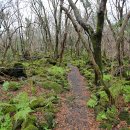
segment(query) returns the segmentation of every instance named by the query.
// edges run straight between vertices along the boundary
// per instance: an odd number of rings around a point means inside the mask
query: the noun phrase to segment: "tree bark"
[[[74,19],[69,13],[67,9],[64,7],[61,8],[65,11],[65,12],[71,21],[74,27],[76,32],[77,32],[79,37],[81,40],[83,44],[83,45],[88,52],[90,58],[90,62],[91,62],[95,71],[98,75],[99,77],[97,78],[99,78],[101,83],[104,87],[104,89],[108,96],[112,104],[114,103],[114,100],[110,92],[110,91],[106,85],[103,80],[101,71],[95,60],[93,53],[88,43],[87,42],[86,38],[85,37],[82,33],[80,29],[80,28],[77,23]]]
[[[101,0],[101,1],[97,15],[97,19],[96,32],[94,30],[91,26],[86,23],[85,23],[80,14],[77,7],[76,6],[72,0],[68,0],[68,1],[74,12],[74,14],[78,23],[81,25],[88,34],[90,38],[93,45],[94,51],[94,57],[96,62],[99,67],[101,74],[102,72],[102,65],[101,50],[101,45],[102,35],[104,24],[104,12],[105,14],[107,0]],[[95,70],[95,84],[98,84],[96,85],[100,84],[100,79],[98,73],[97,74]]]

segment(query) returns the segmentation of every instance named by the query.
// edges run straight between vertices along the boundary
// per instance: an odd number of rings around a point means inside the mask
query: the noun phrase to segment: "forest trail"
[[[74,66],[69,65],[71,69],[70,73],[68,74],[68,78],[71,88],[70,92],[66,94],[63,98],[61,102],[62,106],[59,112],[57,113],[56,118],[57,126],[55,130],[90,130],[89,125],[87,118],[87,113],[86,100],[88,96],[88,94],[86,90],[84,78],[80,73],[77,67],[72,67]]]

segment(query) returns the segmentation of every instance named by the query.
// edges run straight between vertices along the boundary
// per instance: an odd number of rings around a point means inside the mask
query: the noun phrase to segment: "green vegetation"
[[[14,91],[18,90],[21,86],[20,83],[12,81],[10,82],[6,81],[3,83],[3,87],[2,87],[4,91],[6,91],[10,90]]]
[[[0,103],[0,113],[1,117],[0,120],[1,128],[0,130],[5,130],[10,129],[10,130],[19,128],[20,125],[21,127],[21,129],[30,129],[28,128],[38,129],[41,127],[44,129],[48,128],[52,128],[55,126],[54,117],[55,109],[54,105],[57,103],[58,103],[59,98],[55,95],[48,95],[37,98],[38,97],[29,97],[26,92],[18,94],[14,99],[13,99],[8,102],[10,103]],[[41,113],[44,118],[39,122],[36,120],[37,116],[36,116],[32,114],[39,111],[41,111]],[[11,115],[12,111],[15,114]],[[45,124],[41,124],[42,120],[44,123]],[[5,113],[5,117],[4,115]]]
[[[77,66],[78,68],[79,66],[80,71],[83,75],[87,81],[87,87],[91,92],[92,93],[90,98],[87,102],[87,107],[94,109],[96,117],[96,121],[100,122],[100,128],[110,130],[112,129],[121,123],[121,121],[125,121],[129,127],[130,122],[129,104],[130,102],[130,89],[129,74],[129,70],[130,69],[126,68],[126,71],[122,71],[124,77],[121,78],[120,75],[114,75],[115,73],[116,72],[112,73],[114,65],[116,65],[116,62],[111,63],[113,64],[112,66],[106,63],[105,58],[104,61],[104,68],[105,70],[103,74],[103,80],[106,86],[109,90],[111,95],[115,102],[111,103],[111,100],[108,94],[104,90],[103,86],[96,87],[94,81],[94,72],[91,68],[91,64],[88,62],[84,62],[88,60],[86,60],[82,58],[82,60],[76,60],[72,61],[72,64]],[[127,129],[127,126],[126,128],[122,127],[122,129]],[[114,70],[118,73],[119,70]],[[108,58],[107,61],[108,62],[109,62]]]
[[[26,80],[16,81],[4,81],[3,86],[2,84],[2,89],[6,94],[6,98],[8,99],[3,102],[0,102],[0,130],[14,130],[18,129],[25,130],[49,130],[55,127],[55,114],[58,110],[57,104],[59,103],[59,99],[58,94],[67,91],[65,90],[69,90],[68,86],[67,75],[68,68],[66,67],[58,66],[54,66],[50,64],[47,64],[45,59],[40,59],[42,60],[27,61],[23,61],[22,63],[25,67],[28,78]],[[15,92],[16,94],[15,95],[11,94],[11,93]],[[36,114],[40,112],[40,115]],[[42,119],[38,119],[42,117]]]
[[[61,93],[63,90],[62,86],[59,84],[55,82],[48,81],[44,81],[46,82],[43,82],[42,86],[43,84],[43,88],[47,89],[54,90],[54,92],[59,93]]]
[[[62,103],[60,101],[65,100],[70,104],[82,96],[86,95],[91,98],[86,99],[88,109],[93,109],[95,115],[93,116],[100,125],[99,128],[108,130],[117,129],[127,129],[130,123],[130,43],[130,0],[97,0],[93,2],[90,0],[47,0],[30,0],[25,1],[15,0],[0,0],[0,130],[50,130],[55,128],[55,115],[57,110]],[[81,86],[85,87],[84,82],[85,81],[88,92],[82,92],[86,90],[79,88]],[[79,96],[72,96],[75,90],[82,94]],[[69,86],[75,87],[71,94],[68,90],[73,90]],[[77,67],[83,76],[80,77]],[[71,73],[68,73],[72,67]],[[24,13],[26,9],[28,12]]]

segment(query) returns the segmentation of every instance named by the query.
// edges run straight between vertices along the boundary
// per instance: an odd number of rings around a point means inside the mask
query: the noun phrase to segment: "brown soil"
[[[94,113],[93,110],[88,109],[86,105],[86,102],[88,98],[90,95],[86,88],[84,78],[81,76],[79,71],[77,67],[75,67],[71,66],[71,72],[68,74],[68,78],[71,88],[70,92],[65,95],[62,96],[61,100],[61,104],[62,106],[56,116],[57,128],[56,126],[55,130],[98,130],[98,125],[95,121],[94,117]]]

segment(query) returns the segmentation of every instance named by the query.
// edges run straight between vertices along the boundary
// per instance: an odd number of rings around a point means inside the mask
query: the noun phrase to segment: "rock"
[[[17,78],[23,77],[27,78],[27,77],[24,66],[22,65],[24,64],[19,63],[15,63],[13,67],[11,68],[1,68],[0,70],[0,74],[1,76],[5,76],[5,75]]]
[[[61,85],[55,82],[50,81],[46,81],[42,83],[42,87],[46,89],[53,90],[57,93],[62,93],[63,91],[63,89]]]
[[[30,108],[33,109],[40,107],[46,106],[45,105],[45,99],[42,97],[38,97],[38,98],[30,103]]]
[[[46,61],[48,63],[52,65],[56,65],[57,62],[53,59],[48,58]]]
[[[11,71],[10,70],[10,75],[15,77],[18,78],[23,77],[27,78],[27,77],[24,66],[22,65],[24,64],[18,63],[14,64],[14,65]]]

